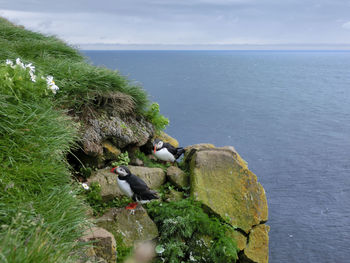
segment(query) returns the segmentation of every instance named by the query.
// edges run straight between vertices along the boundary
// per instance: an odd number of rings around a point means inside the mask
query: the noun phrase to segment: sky
[[[350,49],[350,0],[99,0],[0,0],[0,16],[4,17],[17,24],[23,25],[29,29],[51,35],[55,35],[69,43],[87,49],[138,49],[143,48],[160,49],[195,48],[202,49],[219,48],[265,48],[278,47],[287,48],[291,47],[300,48],[321,48]]]

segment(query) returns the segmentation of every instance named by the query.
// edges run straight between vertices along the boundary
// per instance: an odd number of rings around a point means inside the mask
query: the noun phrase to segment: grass
[[[144,89],[134,85],[116,71],[90,65],[80,53],[57,38],[28,31],[22,27],[14,25],[0,17],[0,164],[0,262],[37,263],[75,262],[77,253],[82,244],[77,241],[89,223],[86,217],[85,205],[79,194],[81,191],[72,185],[70,168],[66,160],[66,155],[78,140],[77,130],[72,120],[67,117],[69,113],[79,114],[86,107],[95,107],[106,101],[106,94],[116,102],[125,98],[132,99],[127,108],[133,108],[133,113],[142,115],[155,125],[156,129],[162,128],[167,122],[159,113],[159,108],[151,107]],[[36,68],[37,82],[31,81],[28,69],[12,68],[4,64],[6,59],[14,60],[19,57],[25,63],[33,63]],[[60,89],[56,96],[49,90],[43,78],[51,74]],[[113,205],[122,205],[121,200]]]
[[[3,18],[0,18],[0,61],[4,61],[7,59],[15,59],[19,57],[26,63],[33,63],[38,70],[48,75],[54,76],[56,83],[60,88],[60,91],[55,99],[58,105],[62,105],[66,108],[74,109],[75,112],[79,112],[83,106],[93,106],[103,98],[106,92],[121,92],[130,96],[134,102],[136,112],[145,114],[151,110],[148,110],[149,103],[146,92],[140,87],[133,84],[117,72],[105,68],[92,66],[86,62],[84,57],[75,49],[69,46],[62,41],[52,36],[45,36],[41,34],[25,30],[23,27],[15,26]]]
[[[87,225],[83,201],[75,197],[76,190],[71,186],[70,171],[64,157],[77,139],[76,130],[71,121],[63,112],[53,109],[52,94],[47,88],[45,81],[32,82],[27,71],[18,67],[14,69],[3,64],[0,67],[0,157],[1,167],[0,190],[0,257],[2,262],[74,262],[74,252],[80,245],[76,240],[80,237],[83,230]]]

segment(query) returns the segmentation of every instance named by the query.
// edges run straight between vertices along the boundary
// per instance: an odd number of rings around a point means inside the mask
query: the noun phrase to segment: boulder
[[[86,255],[90,258],[94,257],[95,261],[98,258],[102,258],[105,262],[112,263],[116,263],[116,241],[114,237],[111,233],[104,229],[99,227],[93,227],[85,231],[85,232],[81,240],[83,242],[89,242],[94,241],[93,248],[86,252]]]
[[[252,227],[268,220],[268,213],[267,202],[265,192],[261,184],[257,182],[257,177],[243,165],[239,161],[236,153],[229,149],[211,148],[195,150],[189,160],[190,173],[191,195],[196,199],[201,201],[214,212],[219,215],[225,220],[233,226],[242,230],[248,234]]]
[[[247,238],[244,234],[239,231],[235,230],[231,230],[226,234],[231,237],[236,241],[237,247],[239,250],[240,251],[244,250],[246,247],[247,242]]]
[[[215,147],[213,144],[205,143],[201,143],[203,144],[198,144],[192,145],[185,147],[184,159],[185,161],[186,162],[191,159],[191,158],[195,152],[200,150],[216,148]]]
[[[123,194],[119,188],[118,184],[116,179],[117,175],[113,173],[111,173],[109,168],[105,168],[107,169],[100,169],[96,171],[93,172],[91,176],[87,179],[87,183],[90,185],[92,182],[96,182],[100,184],[101,188],[101,195],[103,200],[106,201],[114,199],[115,197],[122,196]]]
[[[110,172],[110,168],[106,168],[104,169],[100,169],[94,172],[87,180],[89,186],[93,182],[98,182],[101,187],[101,195],[103,200],[106,201],[111,200],[117,197],[124,195],[120,189],[117,183],[117,175]],[[164,183],[166,179],[164,171],[160,168],[152,168],[136,166],[127,166],[133,174],[139,177],[144,180],[149,187],[154,190],[160,187]]]
[[[157,138],[163,141],[164,142],[168,143],[177,148],[178,146],[179,148],[179,142],[174,138],[162,131],[161,131],[159,135],[156,136],[152,139],[156,139]]]
[[[130,247],[137,243],[141,241],[147,241],[155,239],[158,235],[158,231],[157,227],[153,221],[151,220],[146,211],[142,206],[138,206],[133,212],[124,208],[112,208],[105,214],[101,218],[97,219],[96,224],[108,230],[114,235],[116,239],[121,240],[125,246]]]
[[[170,182],[174,184],[176,186],[180,188],[187,187],[188,185],[188,177],[186,173],[179,168],[174,166],[170,166],[167,170],[167,176]]]
[[[148,186],[152,189],[156,189],[158,188],[165,183],[166,179],[166,177],[164,171],[160,168],[153,168],[137,166],[133,166],[129,165],[128,168],[130,169],[131,173],[139,177],[145,181]]]
[[[234,153],[235,158],[243,168],[248,169],[248,164],[238,153],[233,146],[225,146],[223,147],[219,147],[216,149],[220,149],[227,150],[231,152],[232,152],[233,155]]]
[[[268,249],[269,238],[268,233],[270,228],[268,225],[262,224],[261,225],[255,226],[251,231],[249,237],[249,241],[246,248],[244,250],[244,255],[250,260],[257,263],[268,263],[269,247]]]
[[[107,140],[109,141],[119,149],[123,149],[128,146],[143,146],[153,137],[154,131],[152,124],[147,121],[142,117],[138,116],[138,118],[130,116],[124,117],[116,115],[112,112],[101,111],[86,119],[81,127],[80,131],[82,134],[82,147],[87,155],[94,156],[99,156],[103,155],[103,142]]]

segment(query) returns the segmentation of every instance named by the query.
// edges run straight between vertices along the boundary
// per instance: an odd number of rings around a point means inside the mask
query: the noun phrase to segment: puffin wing
[[[178,148],[176,148],[176,154],[174,155],[177,160],[184,152],[185,154],[185,152],[184,148],[180,147]]]
[[[139,197],[144,200],[146,199],[148,200],[152,199],[156,199],[158,198],[154,191],[150,190],[150,189],[144,181],[140,178],[132,174],[128,177],[128,179],[127,180],[130,186],[136,197]]]
[[[163,146],[165,148],[173,155],[175,156],[177,153],[177,149],[175,147],[168,143],[164,143]]]

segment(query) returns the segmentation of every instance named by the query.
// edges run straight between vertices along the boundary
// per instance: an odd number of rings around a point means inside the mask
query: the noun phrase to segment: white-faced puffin
[[[175,148],[175,147],[168,143],[164,143],[164,142],[156,138],[153,144],[154,146],[154,155],[160,160],[164,161],[174,162],[186,151],[181,147]]]
[[[132,174],[129,169],[125,166],[118,166],[120,167],[115,167],[111,169],[111,173],[115,173],[118,175],[117,180],[118,185],[123,193],[137,202],[129,204],[126,208],[129,209],[136,209],[138,202],[142,204],[154,199],[159,199],[155,191],[152,191],[142,179]]]

